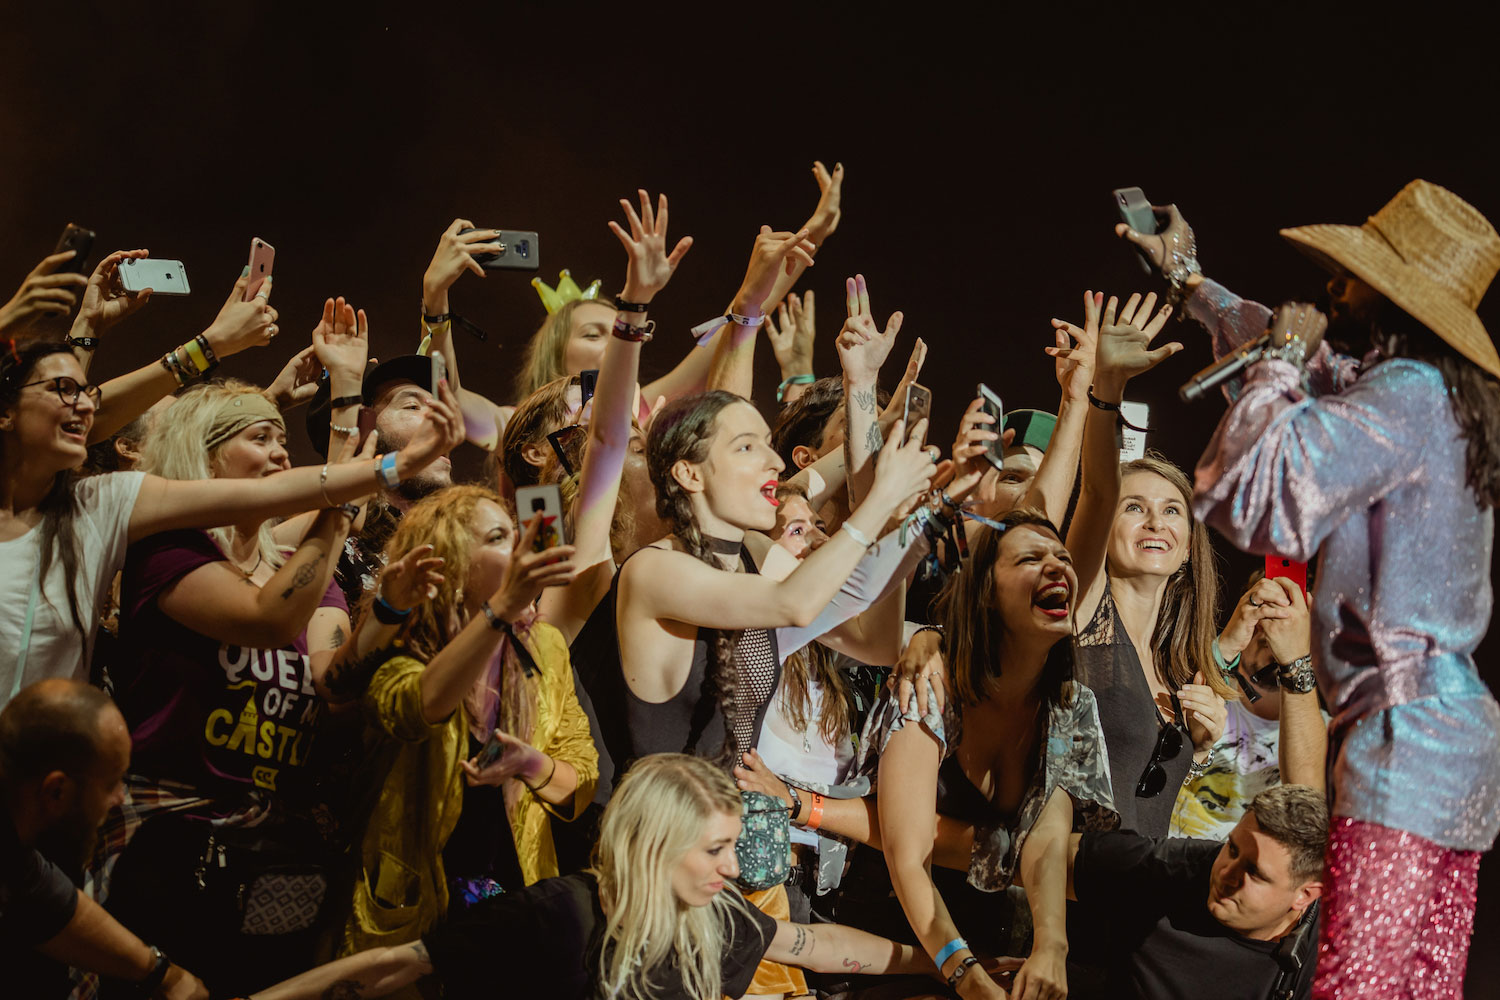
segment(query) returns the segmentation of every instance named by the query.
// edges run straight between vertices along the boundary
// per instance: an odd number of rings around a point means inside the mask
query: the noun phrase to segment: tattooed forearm
[[[809,942],[809,934],[807,928],[799,925],[795,929],[795,938],[790,950],[792,955],[800,956]]]
[[[850,958],[846,958],[842,960],[843,966],[851,972],[857,974],[863,971],[866,966],[857,960]]]
[[[874,386],[866,388],[857,388],[852,391],[851,396],[852,403],[863,412],[874,414],[876,410],[877,395]]]
[[[878,423],[871,423],[867,429],[866,436],[866,446],[872,455],[879,453],[883,447],[883,436]]]
[[[287,600],[298,590],[313,582],[317,575],[317,567],[323,560],[324,556],[320,554],[314,559],[298,568],[294,575],[290,586],[282,592],[281,599]]]

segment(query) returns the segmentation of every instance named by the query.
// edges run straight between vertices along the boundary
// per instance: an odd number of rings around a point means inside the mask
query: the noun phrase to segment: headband
[[[278,408],[258,392],[243,392],[223,401],[219,406],[210,427],[205,443],[206,448],[210,451],[224,443],[252,424],[269,420],[285,431],[285,424]]]

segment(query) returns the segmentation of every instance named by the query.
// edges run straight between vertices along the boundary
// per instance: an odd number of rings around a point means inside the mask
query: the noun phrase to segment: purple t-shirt
[[[247,647],[221,642],[185,627],[161,611],[156,600],[162,592],[199,567],[226,558],[213,539],[202,531],[161,532],[129,546],[121,587],[121,656],[112,666],[118,702],[132,733],[132,772],[185,783],[216,799],[253,786],[275,792],[292,792],[307,763],[322,703],[312,687],[305,631],[285,647]],[[337,585],[331,582],[319,605],[347,610],[345,598]]]

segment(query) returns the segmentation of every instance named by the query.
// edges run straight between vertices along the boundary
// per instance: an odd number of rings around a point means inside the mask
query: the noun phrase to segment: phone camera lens
[[[164,277],[168,280],[172,280],[173,276],[171,272],[164,272]]]
[[[545,509],[545,500],[541,498],[533,498],[532,503],[532,508],[533,512],[543,512]]]
[[[521,240],[516,245],[518,255],[523,258],[529,257],[529,240]]]

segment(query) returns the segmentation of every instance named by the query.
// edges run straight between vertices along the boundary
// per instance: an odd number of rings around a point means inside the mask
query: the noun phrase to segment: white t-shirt
[[[854,762],[855,754],[852,738],[846,737],[839,746],[832,746],[821,733],[819,723],[825,691],[819,682],[811,680],[808,685],[808,723],[803,727],[797,728],[783,710],[783,693],[779,688],[763,722],[757,749],[770,769],[779,774],[829,785],[843,782]],[[817,846],[819,837],[817,833],[792,826],[791,842]],[[788,684],[788,675],[784,671],[781,684]]]
[[[78,510],[73,523],[76,540],[77,561],[75,574],[79,617],[87,632],[81,637],[72,619],[63,560],[55,551],[36,603],[23,677],[16,678],[28,609],[40,566],[42,525],[38,525],[19,538],[0,543],[0,709],[9,702],[16,690],[48,677],[87,679],[99,612],[116,573],[122,568],[126,552],[128,524],[145,474],[136,471],[84,477],[74,486]]]

